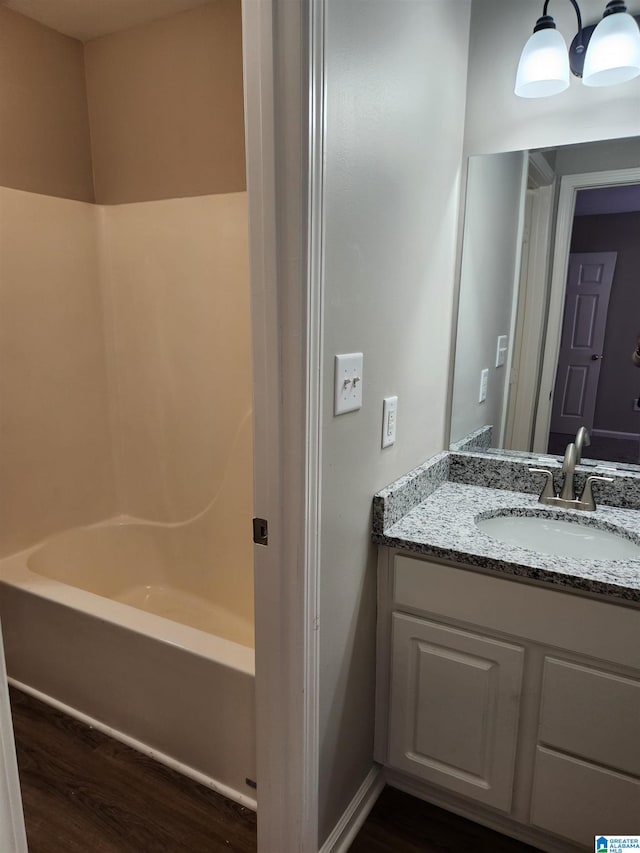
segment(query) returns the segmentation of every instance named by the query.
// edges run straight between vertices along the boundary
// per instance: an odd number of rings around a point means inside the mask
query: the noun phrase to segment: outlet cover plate
[[[363,353],[349,353],[335,356],[334,415],[339,415],[360,409],[362,405],[363,361]]]
[[[382,448],[388,447],[394,444],[396,440],[396,430],[397,414],[398,396],[384,398],[383,403],[383,417],[382,440]]]
[[[484,368],[481,372],[479,393],[478,402],[481,403],[485,402],[487,395],[488,376],[489,372],[488,368]]]
[[[496,356],[496,360],[495,367],[497,368],[505,365],[506,360],[508,339],[508,335],[502,335],[497,338]]]

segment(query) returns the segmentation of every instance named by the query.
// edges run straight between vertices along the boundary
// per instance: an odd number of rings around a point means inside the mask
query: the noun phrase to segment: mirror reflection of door
[[[558,357],[558,366],[553,401],[549,445],[566,447],[568,437],[574,435],[581,426],[586,426],[590,433],[593,429],[597,392],[603,353],[608,307],[617,256],[615,252],[601,253],[575,253],[570,255],[569,261],[561,342]]]
[[[454,368],[451,395],[450,442],[479,450],[487,440],[492,450],[540,455],[548,452],[554,393],[557,377],[567,280],[569,254],[617,252],[617,262],[611,290],[593,416],[593,444],[582,453],[584,457],[640,467],[640,374],[631,357],[640,331],[640,137],[571,145],[528,152],[525,212],[527,216],[517,246],[506,241],[506,227],[497,226],[498,237],[493,238],[498,220],[494,213],[496,197],[506,191],[505,173],[517,152],[472,156],[469,161]],[[520,248],[522,261],[516,294],[508,377],[503,368],[492,368],[498,336],[505,333],[494,305],[508,305],[509,296],[500,295],[506,276],[502,274],[480,274],[479,260],[501,258],[502,269]],[[489,392],[508,386],[504,431],[499,411],[478,399],[480,369],[489,367]],[[480,229],[474,240],[468,240],[470,223],[479,223]],[[566,424],[553,426],[574,438],[576,432]],[[516,216],[506,220],[513,234]],[[553,455],[564,454],[567,439]],[[476,177],[486,178],[479,186]]]
[[[640,396],[640,370],[634,366],[631,357],[640,328],[640,289],[636,278],[640,263],[640,185],[619,185],[578,191],[573,224],[564,314],[552,408],[548,452],[561,455],[579,426],[584,425],[591,431],[592,444],[583,451],[585,456],[618,462],[639,464],[640,460],[640,416],[636,401]]]

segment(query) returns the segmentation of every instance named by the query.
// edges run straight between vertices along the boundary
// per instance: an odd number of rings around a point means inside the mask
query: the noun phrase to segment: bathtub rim
[[[86,613],[101,621],[116,624],[129,631],[151,637],[158,642],[175,646],[197,656],[236,670],[255,678],[255,650],[230,640],[140,609],[36,573],[30,570],[27,563],[29,557],[46,545],[45,541],[12,555],[0,559],[0,583],[16,587],[36,596],[70,609]],[[109,522],[103,522],[93,526],[102,526]]]

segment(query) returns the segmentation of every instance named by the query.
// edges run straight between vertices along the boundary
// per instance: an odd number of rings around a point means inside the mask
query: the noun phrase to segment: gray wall
[[[632,406],[634,398],[640,397],[640,369],[633,365],[631,357],[640,328],[640,289],[638,285],[638,271],[640,267],[640,212],[575,217],[570,251],[578,252],[616,251],[618,255],[608,311],[604,350],[598,389],[594,425],[596,429],[640,433],[640,412],[634,412]]]
[[[527,159],[522,152],[473,157],[469,160],[456,348],[451,430],[451,441],[456,441],[485,424],[493,425],[493,442],[501,444],[499,434],[508,382],[508,364],[495,368],[498,335],[510,335],[514,288],[518,278]],[[480,373],[483,368],[490,369],[486,401],[478,403]]]
[[[602,142],[576,145],[567,145],[558,149],[555,160],[555,171],[558,176],[618,169],[636,168],[640,162],[640,139],[636,138],[627,139],[606,139]],[[629,133],[640,133],[640,125],[636,125],[635,129],[630,126]],[[602,134],[606,134],[607,130],[606,126],[602,124]],[[620,90],[623,94],[626,90],[624,86]],[[640,96],[640,90],[636,92],[636,97]]]
[[[519,54],[540,12],[528,3],[511,0],[473,0],[470,51],[467,55],[470,1],[464,0],[327,0],[326,44],[327,105],[325,200],[325,279],[323,365],[325,406],[323,420],[320,652],[320,842],[335,825],[372,765],[375,652],[375,549],[370,546],[370,498],[376,490],[443,448],[456,256],[460,158],[463,139],[469,154],[512,150],[640,134],[639,80],[614,90],[588,90],[575,79],[568,93],[534,102],[517,99],[512,91]],[[333,418],[333,355],[358,350],[364,351],[364,405],[359,412]],[[382,396],[399,394],[397,445],[380,450]],[[572,37],[576,18],[569,3],[552,11],[566,37]],[[601,0],[583,0],[587,20],[600,18],[603,6]],[[466,134],[463,119],[469,60]]]
[[[325,840],[372,767],[375,674],[376,550],[369,542],[372,494],[443,448],[456,251],[470,2],[442,0],[400,3],[395,0],[328,0],[326,39],[327,116],[325,194],[324,404],[323,425],[320,638],[320,722],[319,841]],[[333,359],[336,352],[364,352],[363,409],[340,417],[333,417]],[[391,393],[399,396],[396,445],[381,450],[382,399]]]

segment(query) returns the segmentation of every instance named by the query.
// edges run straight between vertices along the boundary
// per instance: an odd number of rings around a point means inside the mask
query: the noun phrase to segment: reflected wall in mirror
[[[476,156],[469,160],[452,399],[450,443],[454,446],[483,426],[491,425],[491,445],[494,449],[561,455],[581,425],[591,432],[591,445],[583,450],[584,457],[640,466],[640,370],[631,359],[640,330],[640,288],[636,282],[640,261],[640,139],[632,138],[524,152]]]

